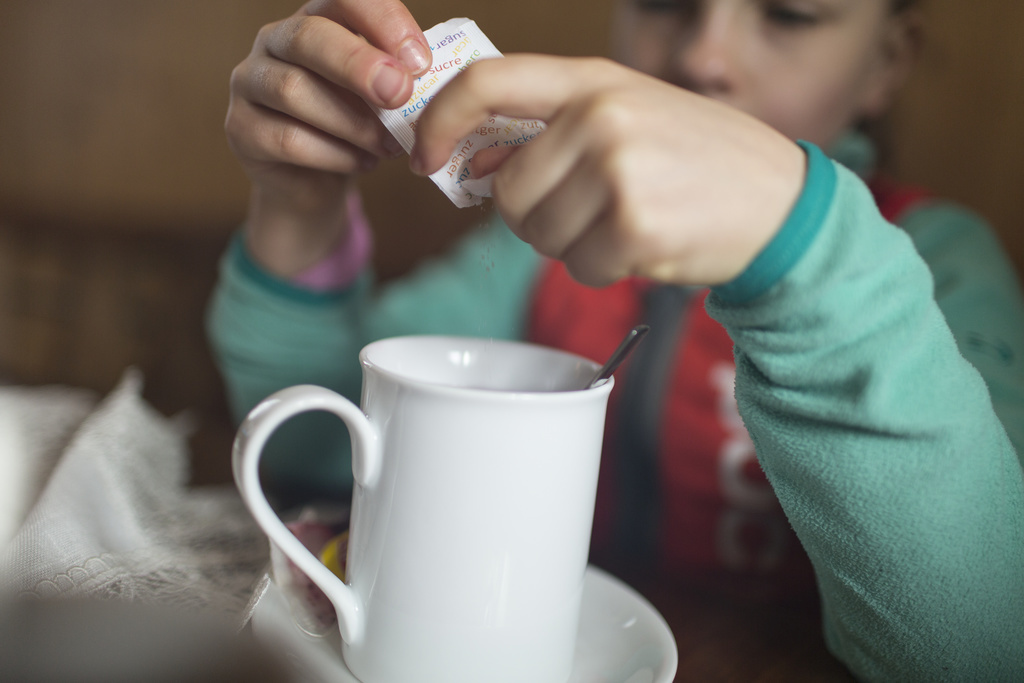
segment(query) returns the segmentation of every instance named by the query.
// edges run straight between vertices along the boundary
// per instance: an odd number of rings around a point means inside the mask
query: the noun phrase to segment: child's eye
[[[765,5],[764,11],[766,18],[771,22],[784,27],[793,28],[811,27],[819,23],[820,18],[813,11],[781,3]]]

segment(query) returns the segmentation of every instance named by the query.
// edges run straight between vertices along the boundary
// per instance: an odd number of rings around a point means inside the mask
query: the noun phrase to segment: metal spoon
[[[631,329],[616,349],[590,382],[588,382],[585,388],[592,388],[602,381],[607,380],[640,342],[650,329],[648,325],[642,324]]]

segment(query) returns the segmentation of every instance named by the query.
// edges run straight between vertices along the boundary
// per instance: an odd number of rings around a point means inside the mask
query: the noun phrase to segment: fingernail
[[[402,71],[392,66],[385,64],[379,70],[372,83],[372,89],[379,99],[386,104],[391,103],[393,99],[397,97],[400,91],[405,84],[406,74]]]
[[[410,157],[409,167],[412,172],[417,175],[425,175],[424,164],[418,151],[414,149]]]
[[[418,75],[429,66],[431,58],[429,49],[415,39],[408,39],[399,49],[397,54],[398,60],[407,67],[413,75]]]

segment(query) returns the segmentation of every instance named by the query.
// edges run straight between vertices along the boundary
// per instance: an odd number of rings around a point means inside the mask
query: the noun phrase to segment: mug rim
[[[439,395],[453,397],[472,397],[479,400],[508,401],[580,401],[599,397],[610,392],[614,384],[614,376],[593,387],[561,390],[505,390],[442,384],[408,376],[385,367],[369,358],[370,354],[381,347],[418,340],[430,340],[436,342],[450,341],[458,343],[490,344],[508,347],[530,347],[548,354],[574,360],[591,367],[595,373],[601,368],[600,364],[579,354],[532,342],[526,341],[456,335],[415,334],[387,337],[370,342],[361,349],[359,356],[361,366],[364,370],[371,369],[404,386]]]

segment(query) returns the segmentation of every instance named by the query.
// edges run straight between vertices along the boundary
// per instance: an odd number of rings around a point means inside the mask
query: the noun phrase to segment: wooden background
[[[197,480],[226,480],[230,427],[221,389],[203,334],[202,317],[220,253],[244,215],[247,181],[227,149],[222,129],[230,70],[248,51],[259,26],[293,12],[297,0],[5,0],[0,7],[0,379],[25,384],[62,383],[108,392],[128,365],[142,368],[147,379],[146,397],[163,412],[193,409],[204,425],[195,441]],[[932,0],[928,8],[929,41],[919,70],[893,117],[892,169],[903,179],[920,183],[979,210],[994,224],[1020,271],[1024,274],[1024,131],[1024,50],[1017,35],[1024,26],[1024,4],[1011,0],[975,2]],[[536,51],[562,54],[604,54],[609,8],[607,2],[521,0],[515,4],[443,0],[410,0],[408,4],[423,27],[457,16],[472,16],[503,52]],[[364,182],[368,209],[378,231],[377,266],[385,277],[402,273],[424,253],[437,252],[481,214],[477,209],[457,211],[428,180],[412,177],[401,160],[385,164]]]

